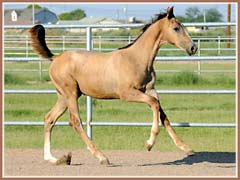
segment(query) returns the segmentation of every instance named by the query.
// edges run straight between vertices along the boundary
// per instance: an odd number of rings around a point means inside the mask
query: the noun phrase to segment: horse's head
[[[185,28],[175,16],[174,17],[173,11],[173,7],[169,7],[167,10],[167,14],[165,18],[164,19],[164,28],[162,28],[162,40],[166,41],[171,44],[172,44],[181,49],[185,51],[190,55],[192,55],[196,53],[197,49],[197,45],[193,42],[191,38],[188,34]]]

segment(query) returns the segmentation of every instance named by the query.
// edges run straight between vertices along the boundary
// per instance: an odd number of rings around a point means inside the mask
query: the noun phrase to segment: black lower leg
[[[165,124],[170,122],[167,120],[167,116],[161,107],[160,106],[159,112],[160,110],[160,118],[161,122],[164,127],[167,125]]]

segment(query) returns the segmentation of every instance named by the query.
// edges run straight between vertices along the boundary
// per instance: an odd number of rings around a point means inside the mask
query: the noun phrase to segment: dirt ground
[[[112,164],[111,166],[100,165],[97,159],[94,158],[88,150],[76,150],[72,151],[72,160],[71,165],[64,165],[56,166],[44,161],[43,158],[43,154],[42,150],[36,149],[7,149],[4,153],[4,159],[3,175],[4,177],[17,176],[55,176],[90,177],[96,177],[110,176],[114,177],[125,176],[129,177],[134,176],[150,176],[159,177],[166,176],[170,177],[183,176],[227,176],[227,177],[231,176],[235,177],[237,166],[235,157],[235,153],[229,152],[199,152],[192,156],[187,157],[183,152],[167,152],[153,151],[149,152],[145,151],[127,151],[123,150],[103,151],[107,156]],[[57,158],[69,152],[68,150],[53,150],[53,153]]]

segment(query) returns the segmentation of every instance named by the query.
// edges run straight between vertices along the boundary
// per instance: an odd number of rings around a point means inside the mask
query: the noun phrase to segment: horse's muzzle
[[[187,54],[188,52],[189,56],[193,55],[197,52],[198,48],[196,44],[194,42],[192,46],[190,49],[187,49]]]

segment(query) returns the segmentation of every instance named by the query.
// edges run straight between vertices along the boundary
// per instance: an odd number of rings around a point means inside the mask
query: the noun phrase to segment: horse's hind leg
[[[65,163],[69,164],[71,162],[69,162],[71,158],[70,156],[64,156],[63,158],[57,159],[51,155],[51,135],[52,129],[55,124],[57,120],[65,111],[67,106],[66,107],[66,103],[65,98],[58,94],[58,99],[55,105],[51,110],[45,117],[44,128],[44,160],[46,160],[52,163],[56,164]]]

